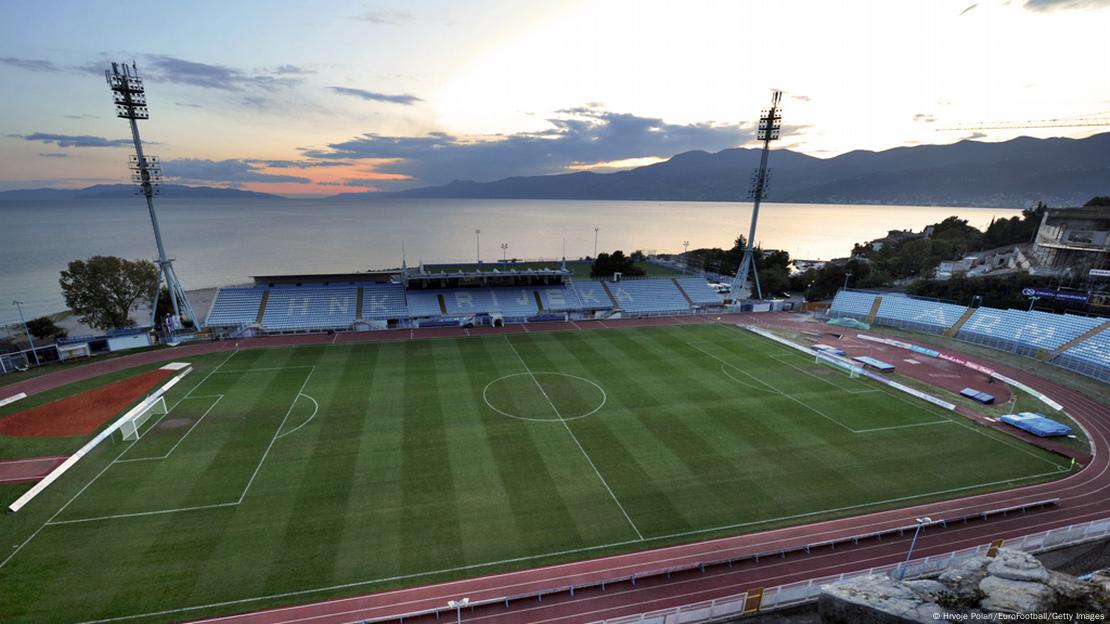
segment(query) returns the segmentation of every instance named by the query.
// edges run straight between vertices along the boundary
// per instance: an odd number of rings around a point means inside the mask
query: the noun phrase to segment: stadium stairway
[[[673,282],[680,293],[686,300],[688,304],[692,307],[694,306],[694,302],[689,295],[681,285],[676,278],[672,278],[672,282]]]
[[[613,295],[605,281],[600,281],[602,288],[612,303],[614,309],[620,310],[621,308],[615,297]]]
[[[265,314],[266,309],[270,294],[270,290],[266,290],[263,294],[257,314],[255,321],[256,324],[261,324]]]
[[[882,300],[882,296],[876,296],[869,311],[866,322],[869,324],[874,324],[879,311]]]
[[[944,336],[950,338],[955,338],[960,329],[971,317],[975,313],[975,308],[969,306],[954,324],[944,332]]]
[[[532,293],[534,297],[539,313],[544,313],[545,311],[541,296],[538,290],[533,290]]]
[[[441,314],[445,316],[448,315],[448,312],[445,299],[443,294],[438,294],[437,299]]]
[[[1063,353],[1105,330],[1110,329],[1110,320],[1107,321],[1074,338],[1050,353],[1044,360],[1050,361]]]
[[[363,287],[358,287],[357,291],[356,312],[355,319],[363,319],[363,299],[364,291]]]

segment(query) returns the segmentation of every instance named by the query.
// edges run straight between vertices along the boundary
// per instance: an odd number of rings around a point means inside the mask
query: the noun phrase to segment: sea
[[[690,249],[730,246],[738,234],[749,232],[751,203],[630,201],[387,199],[364,202],[317,200],[271,200],[203,201],[160,199],[156,204],[166,249],[186,290],[247,283],[252,275],[271,274],[348,272],[400,267],[403,256],[409,265],[517,258],[526,259],[578,258],[593,255],[596,236],[597,251],[680,253],[687,242]],[[136,258],[156,258],[150,220],[142,198],[129,199],[46,202],[0,202],[0,325],[19,320],[11,301],[20,300],[28,318],[65,310],[58,284],[59,273],[70,260],[102,254]],[[765,248],[787,250],[793,258],[824,259],[847,256],[854,243],[881,237],[893,229],[918,229],[954,214],[983,229],[993,218],[1020,215],[1020,209],[818,204],[763,203],[756,240]]]

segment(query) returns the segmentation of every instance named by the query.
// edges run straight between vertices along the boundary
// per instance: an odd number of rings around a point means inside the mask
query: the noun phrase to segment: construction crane
[[[982,122],[978,125],[971,125],[937,128],[936,131],[956,131],[1002,129],[1043,128],[1110,126],[1110,117],[1085,117],[1083,118],[1063,118],[1039,120],[1032,120],[1009,122]]]

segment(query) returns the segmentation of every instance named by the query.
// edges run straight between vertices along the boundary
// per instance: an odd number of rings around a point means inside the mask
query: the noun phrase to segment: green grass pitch
[[[1066,475],[1066,461],[866,380],[854,379],[734,326],[681,326],[239,351],[196,358],[195,371],[167,396],[172,410],[134,443],[105,443],[22,512],[0,516],[0,620],[26,622],[183,619],[366,592],[740,533],[1048,480]]]

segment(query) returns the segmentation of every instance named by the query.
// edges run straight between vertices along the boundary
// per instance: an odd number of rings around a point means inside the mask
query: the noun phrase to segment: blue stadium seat
[[[666,312],[685,311],[690,309],[689,303],[671,279],[659,279],[628,280],[609,285],[609,290],[622,310],[633,312]]]
[[[406,292],[409,313],[413,318],[422,317],[441,316],[442,314],[438,300],[438,296],[439,291],[429,290],[410,290]]]
[[[595,281],[581,281],[573,283],[572,287],[575,292],[583,310],[596,310],[611,309],[613,305],[612,301],[603,288],[601,282]]]
[[[1075,338],[1100,325],[1105,319],[1062,314],[1056,314],[1037,311],[1003,310],[983,307],[977,310],[960,329],[959,337],[967,339],[981,338],[975,342],[983,342],[983,339],[998,339],[1033,348],[1054,350]]]
[[[263,319],[263,327],[274,330],[319,329],[339,329],[348,327],[354,322],[357,304],[357,287],[291,287],[271,289]]]
[[[888,296],[884,295],[876,316],[876,321],[882,324],[884,320],[895,321],[902,321],[944,329],[950,327],[957,322],[966,310],[966,306],[912,298],[901,296]]]
[[[582,304],[579,300],[578,295],[572,287],[562,286],[550,287],[541,287],[536,289],[540,294],[542,303],[545,311],[555,312],[576,311],[582,310]]]
[[[1106,329],[1073,346],[1063,353],[1068,356],[1104,367],[1110,367],[1110,329]],[[1106,318],[1098,320],[1105,322]]]
[[[388,283],[390,284],[374,284],[363,286],[363,295],[362,318],[382,320],[409,318],[409,312],[405,297],[403,284]]]
[[[843,290],[838,291],[830,308],[833,316],[847,316],[861,320],[865,320],[869,314],[875,298],[878,295],[871,293]]]
[[[507,316],[530,316],[539,313],[532,288],[499,288],[491,289],[467,288],[440,290],[443,295],[448,312],[453,314],[501,313]]]
[[[206,321],[206,326],[226,327],[254,323],[256,320],[262,298],[267,289],[261,288],[220,288],[214,299]]]
[[[704,278],[698,277],[678,277],[676,280],[694,304],[701,305],[720,305],[723,301],[720,295],[710,287],[708,282]]]

